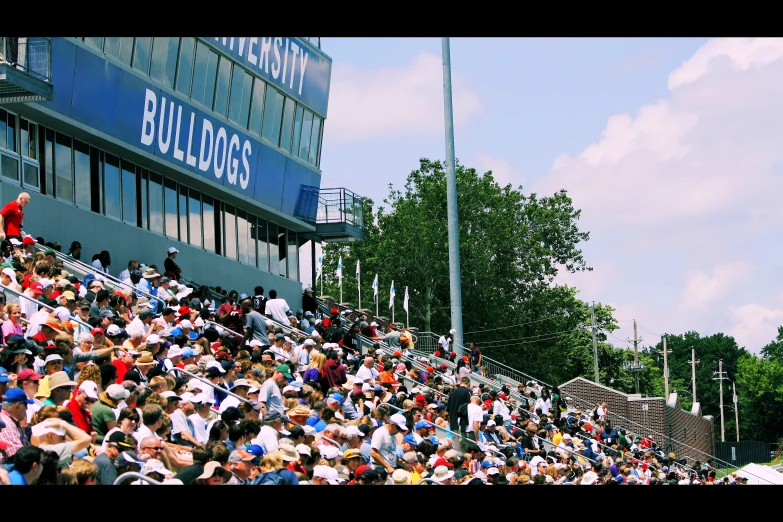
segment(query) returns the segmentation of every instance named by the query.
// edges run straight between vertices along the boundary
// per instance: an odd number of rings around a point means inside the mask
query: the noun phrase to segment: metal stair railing
[[[34,300],[28,296],[14,290],[6,286],[0,285],[0,288],[6,296],[6,300],[7,304],[18,304],[20,299],[25,299],[33,302],[38,306],[52,312],[56,308],[39,301]],[[86,323],[77,317],[70,317],[68,321],[85,327],[91,330],[93,327]],[[29,319],[26,320],[29,325]],[[11,299],[8,299],[10,295]]]
[[[150,484],[151,485],[162,485],[162,483],[147,476],[137,472],[125,472],[117,477],[113,483],[113,485],[119,485],[124,481],[129,478],[135,478],[141,480]]]

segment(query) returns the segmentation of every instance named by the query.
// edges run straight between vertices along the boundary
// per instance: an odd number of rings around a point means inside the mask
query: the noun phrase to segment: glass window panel
[[[275,223],[268,222],[267,227],[269,254],[269,271],[272,273],[277,273],[278,269],[279,261],[278,232],[278,227]]]
[[[130,224],[137,225],[136,195],[136,178],[135,165],[123,160],[122,163],[122,195],[123,221]]]
[[[257,246],[258,258],[257,267],[265,271],[269,271],[269,246],[267,242],[267,232],[268,224],[267,220],[261,218],[257,218],[257,224],[255,229]]]
[[[0,171],[3,177],[17,181],[18,181],[19,177],[18,171],[19,167],[19,163],[17,158],[4,154],[0,154]]]
[[[133,59],[133,67],[146,75],[149,71],[152,42],[152,37],[136,37],[135,44],[135,51]]]
[[[180,185],[179,202],[179,210],[178,214],[179,218],[180,234],[180,241],[187,243],[188,241],[188,218],[187,189]]]
[[[321,132],[321,124],[322,122],[320,117],[314,115],[313,121],[313,125],[310,144],[309,163],[315,165],[318,155],[318,150]]]
[[[232,65],[231,61],[221,56],[219,64],[217,83],[215,95],[214,111],[225,116],[226,114],[229,91],[230,85]]]
[[[286,243],[287,236],[286,229],[278,225],[277,240],[279,260],[276,273],[284,277],[287,277],[287,252],[288,254]]]
[[[302,132],[303,116],[304,108],[298,105],[296,108],[294,120],[293,136],[290,150],[295,156],[297,152],[298,154],[301,132]]]
[[[282,118],[282,124],[280,140],[280,147],[289,152],[291,151],[292,134],[295,109],[295,103],[293,99],[286,97],[284,101],[285,105],[284,106]]]
[[[0,109],[0,147],[6,147],[6,139],[7,127],[6,123],[7,117],[7,113],[4,109]]]
[[[298,252],[297,233],[293,231],[288,231],[288,278],[294,280],[298,280]]]
[[[77,206],[87,209],[92,209],[91,173],[90,148],[88,145],[77,140],[74,140],[74,172],[75,194],[75,202]]]
[[[16,115],[8,112],[6,121],[7,129],[7,133],[6,148],[12,151],[17,152],[17,142],[16,129],[17,125],[16,120]]]
[[[46,169],[45,178],[45,182],[44,193],[53,196],[54,194],[54,161],[53,157],[54,143],[54,132],[50,129],[46,129],[45,134],[45,171]]]
[[[20,132],[20,150],[25,156],[29,156],[30,143],[29,136],[29,122],[23,118],[20,118],[19,122]]]
[[[26,147],[22,149],[22,154],[32,159],[38,159],[39,157],[37,151],[37,145],[38,125],[34,123],[29,122],[28,134],[29,140]]]
[[[215,252],[215,214],[213,198],[205,195],[202,198],[203,231],[203,246],[207,251]]]
[[[272,87],[267,85],[266,89],[264,107],[265,105],[262,130],[262,137],[268,140],[272,141],[275,132],[275,128],[279,126],[279,120],[275,123],[275,102],[278,92]]]
[[[145,169],[141,169],[137,168],[137,174],[138,182],[137,186],[139,197],[137,200],[137,204],[139,204],[139,209],[140,219],[139,226],[144,229],[148,229],[148,203],[147,205],[148,197],[147,193],[148,171]],[[141,176],[138,175],[139,170],[141,170]]]
[[[153,173],[149,173],[148,186],[149,230],[160,234],[164,234],[163,192],[162,181],[162,177]]]
[[[233,259],[237,259],[236,219],[234,206],[224,205],[224,226],[225,248],[225,256]]]
[[[169,180],[164,180],[164,194],[165,216],[165,235],[176,240],[179,236],[178,227],[177,198],[176,183]]]
[[[176,70],[177,58],[179,47],[179,37],[154,37],[152,47],[152,53],[150,69],[150,76],[154,79],[164,84],[169,88],[173,88]]]
[[[178,70],[176,82],[176,90],[189,97],[191,90],[191,79],[193,67],[193,61],[195,45],[195,40],[191,37],[182,37],[179,51]]]
[[[68,136],[57,133],[56,135],[55,150],[56,198],[67,201],[73,201],[73,175],[72,154],[71,150],[72,144],[72,139]]]
[[[266,83],[256,77],[253,82],[253,88],[249,126],[249,130],[256,135],[260,135],[261,131],[264,99]]]
[[[238,261],[245,264],[248,264],[248,228],[247,213],[241,210],[237,212],[238,257]]]
[[[248,215],[248,225],[246,237],[247,238],[248,264],[252,266],[256,266],[256,219],[253,215]]]
[[[252,77],[240,67],[235,67],[231,87],[228,118],[243,127],[247,127],[250,100],[252,85]]]
[[[102,49],[104,37],[85,37],[84,40],[85,43],[100,50]]]
[[[307,110],[304,111],[302,130],[298,156],[306,161],[309,157],[309,151],[310,139],[313,123],[313,113]]]
[[[101,175],[101,151],[93,147],[90,150],[90,164],[91,186],[91,211],[98,213],[102,213]]]
[[[103,183],[105,215],[119,219],[121,219],[120,179],[119,162],[119,158],[105,152],[104,157],[104,176]]]
[[[202,247],[202,221],[200,197],[200,193],[191,189],[189,192],[189,204],[188,202],[189,214],[190,244],[198,247]]]
[[[39,180],[39,167],[33,164],[24,162],[23,165],[23,177],[25,185],[28,186],[37,187]]]
[[[195,64],[193,74],[193,84],[191,98],[203,104],[211,109],[214,96],[215,84],[217,69],[218,57],[217,53],[211,51],[207,45],[199,42],[197,46]]]
[[[134,37],[120,37],[120,45],[119,60],[126,65],[130,66],[133,53],[133,49]]]
[[[119,58],[120,44],[120,37],[105,37],[104,53],[107,55],[114,58]]]

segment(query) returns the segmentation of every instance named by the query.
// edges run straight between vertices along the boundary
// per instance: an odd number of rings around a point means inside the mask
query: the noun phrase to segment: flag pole
[[[361,309],[361,286],[360,271],[360,267],[358,259],[357,262],[357,274],[358,296],[358,309]]]
[[[406,285],[406,295],[405,293],[406,301],[405,305],[406,304],[405,308],[406,310],[406,328],[409,327],[409,312],[408,293],[408,288]]]

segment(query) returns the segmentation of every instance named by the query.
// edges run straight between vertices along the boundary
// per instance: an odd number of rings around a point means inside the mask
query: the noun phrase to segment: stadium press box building
[[[82,259],[89,263],[93,254],[108,249],[112,259],[110,274],[117,276],[131,258],[161,267],[171,245],[181,250],[176,260],[189,280],[250,293],[256,284],[276,291],[293,305],[301,302],[302,280],[314,280],[314,243],[363,239],[362,198],[345,189],[321,189],[320,157],[330,89],[331,59],[320,50],[320,38],[270,37],[149,37],[2,38],[0,62],[0,195],[3,204],[16,198],[22,189],[32,195],[24,220],[25,232],[61,243],[65,251],[74,239],[83,244]],[[308,257],[312,272],[301,274],[300,260]]]

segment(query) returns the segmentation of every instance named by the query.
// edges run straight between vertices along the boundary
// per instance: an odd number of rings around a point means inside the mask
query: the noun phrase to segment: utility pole
[[[663,347],[664,369],[665,395],[666,402],[668,402],[669,396],[669,381],[668,358],[668,354],[672,352],[667,349],[667,339],[665,335],[662,337],[663,341]]]
[[[695,367],[700,361],[695,360],[695,349],[692,348],[692,362],[691,360],[692,368],[692,391],[693,401],[694,405],[697,401],[696,390],[696,374]]]
[[[594,300],[591,307],[592,336],[593,347],[594,363],[594,380],[596,384],[600,384],[599,379],[599,368],[597,347],[596,336],[596,331],[595,333],[596,326],[594,310]]]
[[[637,324],[635,318],[634,321],[634,365],[638,365],[638,348],[637,329]]]
[[[444,97],[444,106],[446,158],[447,205],[449,256],[450,298],[452,328],[457,331],[453,337],[453,347],[460,358],[463,354],[463,337],[460,258],[458,223],[457,192],[454,138],[450,51],[450,40],[445,36],[442,40],[442,50]]]
[[[715,380],[719,380],[720,405],[721,429],[721,441],[725,443],[725,428],[724,415],[723,392],[723,388],[722,383],[726,378],[722,369],[722,358],[719,361],[719,372],[713,372],[718,374],[718,377],[712,379]]]
[[[738,404],[738,400],[736,392],[736,386],[734,382],[732,382],[733,390],[733,398],[735,413],[736,440],[738,443],[740,440],[739,427]]]

